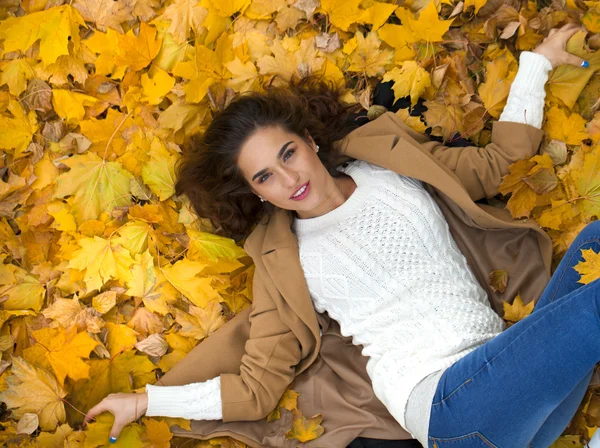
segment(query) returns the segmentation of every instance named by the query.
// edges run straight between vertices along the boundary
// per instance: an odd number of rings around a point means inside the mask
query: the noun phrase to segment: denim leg
[[[534,309],[534,312],[551,302],[560,298],[584,284],[578,282],[580,275],[573,267],[583,260],[582,250],[592,249],[596,252],[600,252],[600,221],[596,221],[585,227],[575,239],[562,259]],[[565,399],[550,415],[534,437],[531,443],[531,447],[548,447],[560,436],[566,427],[563,422],[568,423],[577,410],[582,401],[594,371],[593,367],[584,378]]]
[[[444,373],[435,395],[431,414],[430,435],[440,446],[444,446],[443,438],[461,437],[467,434],[478,433],[499,447],[526,447],[538,432],[540,438],[533,446],[548,446],[547,438],[554,436],[548,433],[551,424],[563,426],[556,438],[567,426],[583,396],[591,371],[600,358],[600,281],[585,285],[578,284],[579,274],[571,268],[579,261],[581,249],[590,248],[597,250],[600,239],[600,223],[593,223],[586,227],[574,242],[550,281],[533,313],[460,360]],[[451,446],[470,446],[466,437],[463,444],[457,445],[454,438]],[[563,402],[562,410],[555,411]]]

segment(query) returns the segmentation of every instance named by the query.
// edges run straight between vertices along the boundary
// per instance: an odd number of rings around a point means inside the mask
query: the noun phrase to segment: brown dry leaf
[[[494,270],[489,273],[489,282],[490,286],[493,291],[503,293],[507,287],[508,279],[508,272],[504,270]]]

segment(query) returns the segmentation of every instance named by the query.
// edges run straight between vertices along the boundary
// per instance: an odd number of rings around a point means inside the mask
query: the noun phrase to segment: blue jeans
[[[600,252],[600,220],[587,225],[578,235],[560,262],[531,314],[462,358],[443,373],[434,396],[430,417],[428,447],[547,448],[560,436],[570,422],[582,401],[595,367],[600,358],[600,281],[594,281],[586,285],[579,284],[580,274],[572,268],[582,259],[581,249],[591,249]]]

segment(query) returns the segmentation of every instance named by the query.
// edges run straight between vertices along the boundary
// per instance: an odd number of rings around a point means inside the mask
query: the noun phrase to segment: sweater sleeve
[[[177,386],[158,386],[147,384],[146,391],[148,394],[148,406],[145,416],[160,416],[198,420],[218,420],[222,419],[222,406],[220,392],[220,376],[207,381]]]
[[[507,121],[528,124],[540,129],[543,121],[544,100],[546,95],[544,86],[548,79],[548,73],[552,68],[550,61],[544,56],[533,52],[525,51],[520,55],[518,72],[512,84],[506,105],[498,121]]]

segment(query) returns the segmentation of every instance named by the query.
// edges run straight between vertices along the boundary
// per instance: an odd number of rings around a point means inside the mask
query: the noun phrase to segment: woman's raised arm
[[[521,52],[518,74],[512,84],[505,108],[499,120],[493,124],[491,143],[485,146],[449,147],[409,128],[401,119],[391,112],[386,113],[398,129],[398,136],[408,135],[420,145],[422,149],[428,152],[449,168],[458,178],[474,201],[487,197],[491,198],[498,194],[498,188],[504,175],[508,174],[510,165],[521,159],[531,157],[537,153],[543,134],[540,129],[542,124],[545,93],[544,88],[550,69],[564,63],[585,67],[586,65],[582,59],[566,51],[566,44],[569,39],[580,27],[571,23],[559,29],[552,30],[549,35],[533,52]]]

